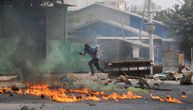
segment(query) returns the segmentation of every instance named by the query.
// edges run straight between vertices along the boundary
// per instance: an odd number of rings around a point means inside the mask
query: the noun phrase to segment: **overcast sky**
[[[155,3],[159,5],[162,7],[162,9],[166,9],[166,8],[172,8],[173,5],[175,5],[175,4],[180,4],[180,2],[183,2],[183,0],[152,0]],[[124,0],[127,1],[129,4],[139,4],[144,2],[144,0]],[[181,1],[179,2],[179,1]]]
[[[152,0],[153,2],[161,6],[163,8],[161,9],[172,8],[172,6],[176,4],[181,4],[179,3],[184,1],[182,0]],[[96,2],[107,1],[125,1],[123,0],[71,0],[75,2],[77,8],[78,7],[86,7],[84,6],[88,5],[92,4]],[[144,4],[145,0],[124,0],[127,2],[127,6],[134,5],[139,5]],[[178,2],[179,1],[181,2]]]
[[[176,4],[180,4],[184,1],[182,0],[153,0],[154,2],[162,6],[162,8],[166,8],[171,7]]]

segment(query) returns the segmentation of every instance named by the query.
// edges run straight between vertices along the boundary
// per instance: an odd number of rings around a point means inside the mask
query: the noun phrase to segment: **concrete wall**
[[[57,40],[57,39],[61,40],[65,40],[65,26],[66,22],[65,21],[65,12],[67,11],[67,7],[54,8],[54,7],[52,8],[47,8],[46,13],[46,24],[47,40]]]
[[[51,50],[50,48],[51,42],[52,41],[54,40],[65,41],[67,37],[68,20],[67,19],[67,6],[62,6],[64,7],[51,7],[46,9],[46,40],[47,48],[46,46],[47,50],[46,48],[47,55]]]
[[[44,42],[45,40],[45,26],[44,22],[45,22],[43,11],[43,10],[36,12],[29,9],[17,8],[5,8],[1,10],[1,14],[2,14],[0,22],[0,37],[3,38],[11,40],[16,43],[14,48],[17,48],[19,54],[19,51],[23,52],[23,51],[30,54],[30,53],[34,53],[34,55],[36,58],[40,58],[45,57],[45,47],[46,43]],[[30,51],[27,49],[28,47],[31,49]],[[20,46],[23,47],[21,50]]]
[[[36,12],[35,11],[26,9],[18,8],[12,9],[14,8],[4,8],[1,13],[2,15],[0,18],[0,38],[10,38],[11,40],[19,44],[14,48],[17,48],[22,51],[26,51],[25,52],[30,54],[30,55],[34,55],[37,58],[45,58],[46,54],[46,50],[48,49],[47,45],[50,40],[62,40],[64,41],[67,35],[67,23],[67,6],[63,6],[65,7],[57,8],[49,8],[47,9],[43,8]],[[26,49],[23,49],[23,50],[18,47],[17,46],[25,47]],[[27,49],[29,47],[31,50]],[[34,53],[32,54],[29,53]]]
[[[65,38],[67,38],[67,30],[68,26],[67,19],[67,6],[64,6],[60,8],[49,8],[45,9],[45,8],[38,9],[39,11],[37,12],[33,10],[28,9],[16,8],[4,8],[1,13],[2,15],[0,18],[0,37],[9,38],[13,39],[13,41],[22,42],[18,44],[24,46],[22,47],[32,46],[34,50],[34,56],[38,57],[45,58],[46,54],[46,50],[48,49],[47,44],[50,44],[46,41],[55,40],[61,40],[65,41]],[[33,53],[31,49],[29,52]],[[25,49],[24,51],[28,52],[28,48],[27,51]]]

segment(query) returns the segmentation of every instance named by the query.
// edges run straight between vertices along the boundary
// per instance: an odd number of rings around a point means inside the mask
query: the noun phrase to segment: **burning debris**
[[[108,94],[103,93],[105,92],[98,92],[87,89],[87,88],[79,90],[72,90],[58,89],[54,89],[56,90],[49,89],[48,85],[44,84],[41,85],[39,84],[35,85],[34,85],[27,87],[28,88],[23,90],[21,89],[20,88],[21,93],[16,92],[17,93],[20,94],[27,94],[29,95],[49,97],[51,100],[59,102],[78,102],[82,100],[98,101],[105,100],[110,100],[110,99],[114,100],[129,99],[133,99],[144,98],[141,96],[135,95],[134,93],[130,92],[129,92],[126,94],[122,94],[120,95],[116,93]],[[4,93],[8,91],[13,92],[15,92],[10,88],[2,88],[0,89],[2,92],[0,93]],[[76,96],[76,94],[70,95],[66,95],[69,93],[76,93],[81,94],[81,98],[80,96]]]
[[[144,96],[133,94],[139,90],[135,90],[137,89],[141,89],[138,91],[145,90],[143,91],[147,90],[150,92],[145,92],[143,93],[148,93],[154,91],[155,93],[156,89],[153,89],[153,84],[156,85],[155,80],[152,84],[153,79],[152,80],[140,77],[132,76],[126,75],[128,74],[120,75],[118,78],[110,79],[104,74],[104,76],[102,73],[95,75],[97,76],[92,76],[84,74],[77,74],[70,73],[66,74],[54,74],[55,77],[46,75],[46,79],[50,81],[51,82],[48,84],[44,84],[38,83],[40,84],[36,84],[24,83],[25,87],[19,87],[15,85],[9,86],[11,87],[1,86],[0,91],[1,94],[7,93],[10,96],[16,95],[14,94],[27,95],[37,96],[43,99],[48,99],[53,101],[65,103],[68,102],[92,101],[98,102],[102,101],[111,100],[118,101],[122,100],[141,99],[146,99],[147,97],[148,96]],[[180,103],[185,103],[180,100],[181,99],[174,98],[170,96],[159,96],[151,95],[152,100],[157,100],[161,102]],[[185,92],[181,94],[181,98],[188,98]],[[157,84],[157,90],[160,86],[165,80],[162,80],[162,82]],[[67,88],[69,84],[72,88]],[[51,85],[49,84],[53,82]],[[72,87],[73,84],[74,87]],[[134,87],[139,87],[137,88]]]
[[[168,95],[167,94],[166,98],[163,98],[159,96],[155,96],[151,94],[152,95],[150,95],[153,100],[157,100],[161,102],[166,102],[175,103],[182,104],[183,102],[178,99],[172,97]]]
[[[123,94],[113,92],[113,93],[108,94],[104,92],[97,91],[93,91],[87,88],[81,89],[66,90],[61,88],[57,89],[50,89],[48,85],[46,84],[41,84],[31,85],[27,84],[29,85],[25,88],[27,89],[23,89],[17,88],[20,89],[16,91],[10,88],[8,88],[4,87],[0,88],[1,94],[4,93],[8,92],[12,93],[25,94],[37,96],[40,96],[41,98],[48,97],[50,100],[58,102],[71,102],[90,101],[97,101],[95,102],[106,100],[116,100],[114,101],[133,99],[141,99],[145,98],[144,96],[136,95],[133,92],[129,91],[126,93],[121,93]],[[152,99],[158,100],[162,102],[163,102],[182,103],[184,103],[178,99],[167,96],[165,99],[158,96],[155,96],[151,95]]]
[[[189,97],[185,94],[187,93],[183,91],[181,94],[181,98],[187,98]]]

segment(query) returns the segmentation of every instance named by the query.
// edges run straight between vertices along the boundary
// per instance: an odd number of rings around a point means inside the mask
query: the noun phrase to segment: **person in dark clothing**
[[[93,65],[98,69],[96,70],[98,70],[105,73],[106,72],[102,69],[100,67],[98,61],[99,63],[99,57],[97,53],[98,51],[98,47],[94,48],[91,48],[89,44],[85,44],[84,47],[84,52],[79,52],[80,55],[84,56],[85,54],[89,54],[92,59],[87,63],[89,64],[91,71],[91,75],[96,75],[94,74]]]

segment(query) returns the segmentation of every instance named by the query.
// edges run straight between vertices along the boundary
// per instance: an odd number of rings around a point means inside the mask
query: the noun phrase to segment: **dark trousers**
[[[89,61],[88,65],[89,64],[91,71],[92,74],[94,74],[93,66],[91,65],[94,65],[97,69],[98,70],[102,72],[106,72],[102,69],[101,69],[98,62],[99,62],[99,59],[97,58],[93,58]]]

